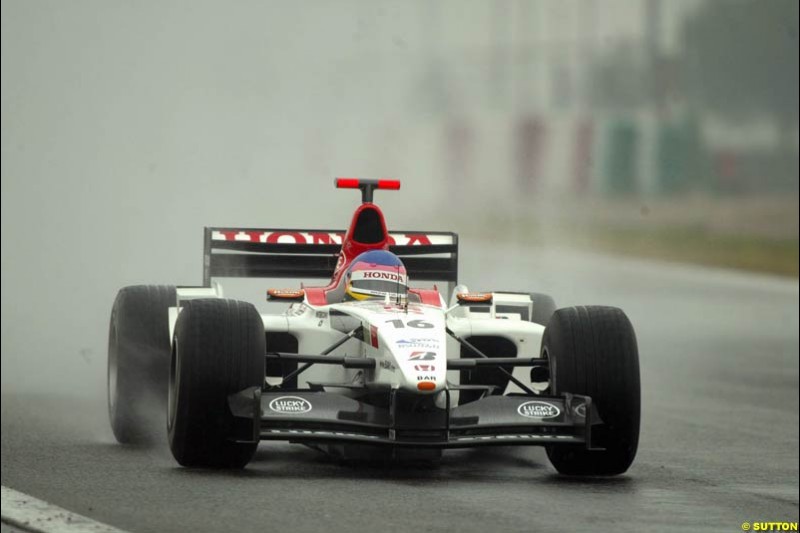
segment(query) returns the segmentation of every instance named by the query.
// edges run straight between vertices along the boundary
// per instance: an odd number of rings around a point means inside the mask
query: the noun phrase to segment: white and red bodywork
[[[318,354],[358,326],[363,326],[363,339],[350,339],[330,354],[376,358],[378,364],[374,370],[355,370],[326,365],[317,365],[302,374],[302,381],[311,383],[334,382],[360,386],[378,384],[423,395],[439,394],[450,384],[458,384],[459,372],[447,372],[447,358],[460,358],[460,345],[446,333],[446,328],[461,337],[494,336],[510,341],[516,349],[514,354],[502,354],[508,357],[538,357],[544,327],[528,320],[532,313],[532,300],[528,294],[495,293],[490,307],[477,311],[468,306],[456,306],[455,292],[469,292],[465,286],[452,287],[451,294],[443,296],[436,285],[430,288],[409,288],[409,305],[388,301],[343,302],[342,294],[343,275],[355,257],[368,250],[387,249],[394,244],[419,247],[453,244],[455,237],[451,234],[417,232],[413,233],[389,233],[383,215],[377,205],[367,201],[356,209],[350,227],[345,233],[328,231],[217,229],[211,230],[210,240],[293,245],[341,245],[332,277],[327,285],[317,287],[303,286],[303,300],[294,302],[281,314],[262,314],[269,352],[271,334],[289,334],[297,340],[297,352],[301,354]],[[178,306],[170,309],[170,338],[177,318],[181,301],[196,298],[223,297],[222,287],[215,281],[204,288],[178,288]],[[382,237],[369,243],[360,242],[356,237],[358,220],[367,211],[378,220]],[[524,382],[530,382],[528,369],[517,367],[512,375]],[[266,377],[267,384],[280,384],[281,377]],[[505,392],[520,391],[513,383],[509,383]],[[409,274],[410,287],[414,286],[414,278]]]

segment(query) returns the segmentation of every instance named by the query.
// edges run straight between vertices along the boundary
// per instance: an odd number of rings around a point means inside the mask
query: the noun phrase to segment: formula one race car
[[[399,181],[338,178],[335,183],[338,188],[359,188],[363,197],[347,231],[219,228],[206,228],[202,287],[132,286],[119,290],[110,320],[108,382],[110,420],[119,442],[140,442],[152,437],[167,411],[168,442],[175,458],[183,466],[241,468],[251,460],[261,439],[301,443],[351,459],[375,452],[394,458],[437,459],[444,449],[497,445],[544,445],[551,463],[563,475],[615,475],[627,471],[637,451],[640,416],[640,389],[637,346],[633,328],[621,309],[593,306],[556,309],[552,299],[545,294],[520,292],[472,292],[457,283],[458,241],[456,233],[387,231],[382,211],[371,201],[376,189],[400,189]],[[216,277],[329,278],[328,285],[267,290],[267,300],[289,304],[282,314],[260,314],[252,303],[225,299]],[[411,287],[410,282],[439,282],[447,289]]]

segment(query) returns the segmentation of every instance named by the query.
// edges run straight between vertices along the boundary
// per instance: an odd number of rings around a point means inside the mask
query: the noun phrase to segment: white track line
[[[124,533],[124,531],[71,512],[64,509],[2,485],[2,498],[1,513],[3,522],[26,531],[41,533]]]

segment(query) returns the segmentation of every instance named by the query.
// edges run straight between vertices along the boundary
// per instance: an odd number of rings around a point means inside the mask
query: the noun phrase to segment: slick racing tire
[[[258,443],[234,442],[231,438],[234,432],[234,418],[228,406],[228,396],[247,388],[263,386],[265,373],[265,331],[260,315],[252,304],[228,299],[199,299],[186,301],[176,322],[169,376],[168,425],[169,446],[178,464],[189,467],[242,468],[252,459]]]
[[[553,394],[571,393],[590,396],[603,423],[592,427],[592,447],[604,448],[603,451],[588,450],[582,445],[552,445],[547,447],[547,455],[558,472],[565,475],[608,476],[622,474],[629,468],[637,452],[640,422],[640,380],[637,341],[631,323],[620,308],[588,306],[559,309],[553,316],[545,331],[542,343],[542,357],[549,357],[552,379]]]
[[[173,286],[141,285],[125,287],[119,291],[112,308],[109,329],[107,383],[109,416],[113,432],[118,442],[129,444],[143,444],[155,442],[164,435],[168,376],[170,351],[168,315],[168,307],[176,305],[176,290]]]

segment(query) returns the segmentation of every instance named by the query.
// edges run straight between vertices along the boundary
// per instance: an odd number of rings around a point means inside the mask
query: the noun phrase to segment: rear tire
[[[109,419],[117,442],[135,444],[151,443],[163,437],[170,353],[168,307],[176,305],[176,290],[173,286],[142,285],[125,287],[118,292],[112,309],[109,328],[108,361],[108,371],[107,375]]]
[[[586,306],[561,309],[555,312],[544,334],[542,342],[542,357],[549,357],[552,378],[551,385],[554,394],[571,393],[590,396],[604,424],[592,426],[592,446],[605,448],[605,451],[589,451],[583,446],[547,446],[547,455],[558,472],[565,475],[609,476],[624,473],[634,460],[638,445],[640,421],[640,380],[637,341],[628,317],[619,309],[611,307]]]
[[[228,396],[247,388],[263,386],[265,373],[265,333],[261,317],[252,304],[233,300],[217,299],[198,299],[185,302],[176,324],[169,378],[168,434],[171,451],[179,464],[190,467],[243,468],[252,458],[259,443],[238,443],[231,440],[235,421],[228,405]]]

